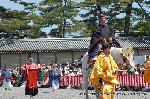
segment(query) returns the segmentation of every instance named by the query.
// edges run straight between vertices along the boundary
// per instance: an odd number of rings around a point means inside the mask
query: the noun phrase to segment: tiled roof
[[[87,50],[89,45],[90,38],[74,39],[75,38],[71,39],[38,39],[30,40],[32,39],[22,40],[16,40],[11,43],[7,44],[4,44],[6,45],[0,47],[0,51],[3,52],[9,52],[24,51],[44,51],[42,52],[51,51],[59,51],[74,50]],[[3,43],[2,41],[1,43]]]
[[[0,47],[10,44],[14,41],[10,40],[6,39],[8,40],[0,40]]]
[[[71,50],[78,51],[86,51],[88,49],[90,41],[90,38],[50,38],[48,39],[33,39],[15,40],[11,41],[7,40],[1,40],[0,43],[0,52],[19,52],[38,51],[44,52],[51,51],[67,51]],[[121,37],[116,39],[118,43],[122,46],[125,44],[130,44],[133,48],[144,49],[150,49],[150,38],[145,38],[127,37]]]
[[[118,43],[119,43],[121,47],[125,44],[131,45],[133,48],[138,49],[150,49],[150,37],[121,37],[116,39]]]

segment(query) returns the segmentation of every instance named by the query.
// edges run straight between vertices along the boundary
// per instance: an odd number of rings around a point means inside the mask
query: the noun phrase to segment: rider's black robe
[[[91,40],[90,41],[90,45],[88,50],[88,54],[89,58],[91,58],[95,57],[96,54],[94,54],[98,52],[93,53],[95,52],[93,51],[98,51],[94,49],[98,49],[98,44],[102,43],[100,44],[102,44],[103,42],[103,38],[107,37],[103,34],[107,34],[106,33],[102,33],[101,29],[102,30],[101,28],[106,28],[110,30],[111,31],[107,33],[109,37],[113,38],[114,40],[114,35],[111,27],[107,25],[106,26],[98,25],[94,31],[92,31]]]

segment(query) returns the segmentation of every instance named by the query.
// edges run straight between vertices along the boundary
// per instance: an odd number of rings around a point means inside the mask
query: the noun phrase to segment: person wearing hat
[[[95,61],[102,47],[102,44],[106,42],[110,42],[111,46],[115,38],[115,36],[111,27],[108,25],[107,25],[106,21],[107,23],[107,17],[103,15],[102,15],[100,16],[99,17],[99,25],[97,26],[96,27],[92,32],[90,43],[90,45],[88,51],[88,58],[89,56],[88,62],[92,64],[94,64]]]
[[[113,58],[110,54],[110,50],[111,46],[107,43],[106,43],[104,44],[103,44],[102,48],[103,52],[101,52],[97,59],[91,72],[90,79],[94,87],[98,92],[99,90],[99,98],[102,99],[114,99],[115,88],[119,83],[119,81],[117,79],[118,70],[118,66],[117,65],[113,59]]]

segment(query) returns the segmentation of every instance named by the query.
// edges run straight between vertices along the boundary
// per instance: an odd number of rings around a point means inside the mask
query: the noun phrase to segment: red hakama
[[[30,95],[34,96],[38,94],[38,88],[37,84],[39,77],[39,66],[38,68],[37,64],[31,63],[33,64],[26,64],[21,67],[25,70],[26,70],[26,75],[27,81],[25,89],[25,95]]]

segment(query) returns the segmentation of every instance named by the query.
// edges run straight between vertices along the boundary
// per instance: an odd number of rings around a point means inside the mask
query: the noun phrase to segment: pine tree
[[[89,33],[88,36],[95,26],[96,21],[97,23],[98,17],[97,19],[98,13],[96,12],[99,12],[99,14],[103,14],[109,16],[108,24],[110,24],[116,32],[120,32],[120,35],[123,36],[132,36],[137,35],[139,36],[140,34],[144,35],[148,35],[149,25],[145,25],[147,23],[149,23],[149,12],[146,12],[145,7],[142,5],[149,6],[150,2],[150,1],[140,0],[119,0],[119,2],[116,0],[112,1],[114,0],[109,1],[103,0],[85,0],[85,1],[81,3],[81,7],[86,10],[87,10],[87,13],[80,15],[84,18],[83,22],[85,22],[87,28],[85,28],[84,33],[86,33],[82,35],[87,35],[87,33]],[[136,3],[141,7],[133,7],[134,2],[135,3]],[[125,14],[125,17],[121,18],[117,17],[118,15],[122,15]],[[138,33],[138,34],[135,32],[133,32],[139,30],[139,28],[141,33]],[[142,21],[139,21],[139,19],[142,20]],[[144,25],[144,28],[142,28],[143,26]],[[144,19],[146,21],[143,21]],[[122,33],[123,30],[123,35]]]
[[[81,14],[81,17],[85,19],[82,21],[86,24],[85,26],[85,30],[83,31],[83,35],[88,35],[88,36],[90,35],[92,30],[95,28],[96,24],[99,19],[98,17],[102,14],[103,15],[109,16],[108,19],[108,24],[112,25],[114,28],[116,24],[114,24],[115,20],[113,19],[116,19],[116,15],[118,14],[118,11],[114,11],[115,8],[120,9],[119,4],[117,2],[119,1],[113,0],[106,0],[108,1],[104,0],[85,0],[85,1],[80,3],[82,9],[87,11],[87,13],[83,14]]]
[[[17,10],[5,9],[7,8],[1,7],[0,10],[1,8],[0,13],[1,16],[0,19],[1,17],[0,32],[6,35],[3,35],[7,38],[20,38],[18,39],[26,37],[31,38],[37,38],[42,36],[46,37],[46,33],[42,32],[41,29],[42,19],[37,15],[35,10],[37,9],[38,5],[37,5],[34,3],[28,3],[21,0],[9,0],[12,1],[15,3],[17,3],[23,6],[24,6],[24,10],[23,11]]]
[[[34,3],[28,3],[23,1],[17,0],[19,4],[23,5],[25,10],[25,11],[29,13],[27,17],[28,17],[28,24],[31,28],[26,31],[26,35],[27,34],[29,38],[36,38],[43,37],[47,37],[46,33],[41,31],[43,21],[42,23],[42,19],[37,13],[39,5]]]
[[[29,14],[28,13],[24,11],[20,11],[14,10],[13,11],[9,9],[7,9],[1,6],[0,9],[0,20],[1,18],[0,23],[0,32],[3,34],[0,36],[7,38],[21,37],[23,35],[24,31],[28,29],[29,28],[27,24],[28,24],[27,17],[25,17]]]
[[[78,12],[79,12],[77,8],[75,7],[77,7],[77,3],[73,0],[45,0],[40,3],[41,8],[40,6],[39,10],[41,11],[40,13],[40,17],[41,17],[43,21],[42,26],[45,27],[54,27],[52,28],[54,29],[50,30],[49,35],[55,37],[65,37],[66,34],[70,32],[74,32],[77,30],[73,29],[72,28],[72,27],[76,27],[77,20],[74,18],[76,17]]]
[[[136,1],[133,1],[137,3],[139,7],[137,8],[133,8],[133,16],[132,16],[134,21],[137,23],[133,25],[132,24],[131,33],[130,35],[133,36],[150,36],[150,29],[149,31],[150,25],[150,11],[148,9],[150,6],[150,1],[142,0],[134,0]]]

